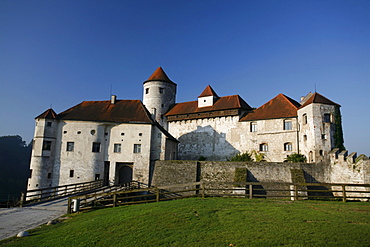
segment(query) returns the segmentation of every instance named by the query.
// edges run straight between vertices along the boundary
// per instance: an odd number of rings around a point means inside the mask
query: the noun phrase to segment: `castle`
[[[201,156],[210,161],[220,161],[228,159],[235,154],[256,151],[264,154],[267,161],[274,162],[283,162],[288,155],[296,153],[306,155],[308,163],[328,162],[330,156],[329,152],[334,148],[343,146],[343,140],[340,113],[340,105],[317,93],[310,93],[298,102],[283,94],[278,95],[255,110],[238,95],[220,96],[208,85],[195,101],[176,103],[176,90],[177,84],[170,80],[160,66],[143,84],[143,100],[119,100],[113,95],[108,101],[85,101],[58,114],[50,108],[36,118],[36,123],[30,169],[31,173],[28,185],[28,190],[102,179],[108,184],[119,184],[135,180],[150,185],[156,160],[198,160]]]

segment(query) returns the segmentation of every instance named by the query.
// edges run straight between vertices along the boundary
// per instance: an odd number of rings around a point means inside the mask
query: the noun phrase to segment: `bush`
[[[293,153],[293,154],[286,156],[288,157],[284,160],[287,162],[298,163],[302,162],[306,162],[306,158],[305,156],[301,154]]]
[[[237,154],[229,159],[231,160],[229,161],[235,161],[233,162],[242,161],[253,161],[252,155],[248,152],[246,152],[242,154]]]

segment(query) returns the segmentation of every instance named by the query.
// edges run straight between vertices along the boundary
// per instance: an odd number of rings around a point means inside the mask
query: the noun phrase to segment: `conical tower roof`
[[[144,83],[151,81],[160,81],[167,82],[175,84],[173,81],[172,82],[161,67],[158,67],[155,71]]]
[[[57,117],[57,115],[53,109],[50,108],[35,118],[37,119],[41,118],[50,119],[56,119]]]
[[[219,97],[210,85],[208,85],[201,94],[201,95],[198,96],[199,99],[201,97],[214,96],[218,98]]]

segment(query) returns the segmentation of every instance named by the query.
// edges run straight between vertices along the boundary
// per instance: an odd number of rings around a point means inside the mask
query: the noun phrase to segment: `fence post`
[[[342,197],[343,202],[346,202],[346,194],[345,185],[342,185],[342,193],[343,199]]]
[[[294,184],[294,200],[297,201],[298,201],[298,188],[297,184]]]
[[[71,198],[68,198],[68,203],[67,214],[71,214]]]
[[[251,183],[249,186],[249,199],[252,199],[253,197],[253,186]]]
[[[159,202],[160,200],[160,189],[158,188],[156,188],[156,202]]]
[[[26,200],[26,193],[28,192],[21,192],[20,205],[20,207],[23,207],[23,205]]]
[[[118,206],[116,205],[117,201],[117,195],[118,194],[114,193],[113,198],[113,207],[114,207]]]
[[[203,183],[201,184],[202,194],[202,198],[205,198],[205,184]]]

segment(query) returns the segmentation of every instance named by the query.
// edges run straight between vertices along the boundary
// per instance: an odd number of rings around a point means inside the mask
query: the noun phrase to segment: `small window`
[[[48,173],[48,174],[47,178],[50,179],[51,177],[51,173]]]
[[[67,131],[63,131],[63,134],[67,134]]]
[[[77,131],[77,134],[81,134],[81,131]]]
[[[121,133],[121,136],[124,136],[125,134],[126,133]]]
[[[324,122],[327,123],[331,123],[331,114],[324,114]]]
[[[267,143],[264,143],[260,144],[260,151],[268,152],[266,151],[268,151],[268,144]]]
[[[32,169],[30,169],[29,176],[29,178],[32,178]]]
[[[52,126],[52,122],[47,122],[47,125],[45,126],[50,127]]]
[[[304,141],[307,141],[307,135],[304,135],[303,138]]]
[[[326,136],[326,134],[322,134],[321,138],[322,136],[322,139],[327,139]]]
[[[284,130],[292,130],[292,122],[290,121],[286,121],[285,119],[284,124]]]
[[[100,143],[98,142],[94,142],[92,148],[92,152],[100,152]]]
[[[66,151],[74,151],[74,142],[67,142],[67,146]]]
[[[50,152],[51,148],[51,143],[53,142],[49,141],[44,141],[43,144],[43,150],[49,150]]]
[[[145,90],[145,94],[148,94],[149,92],[149,88],[146,88]]]
[[[142,136],[142,133],[139,133],[139,136]]]
[[[96,131],[95,130],[91,130],[90,134],[91,132],[91,135],[95,135]]]
[[[120,153],[121,151],[121,144],[114,144],[114,152],[116,153]]]
[[[158,138],[161,138],[162,137],[162,133],[158,133]]]
[[[284,143],[284,151],[292,151],[292,143],[288,142],[289,143]]]
[[[307,124],[308,123],[307,114],[303,114],[302,118],[303,116],[303,124]]]
[[[164,88],[159,88],[159,93],[162,94],[164,93]]]
[[[95,180],[100,180],[100,174],[95,174]]]
[[[134,153],[141,153],[141,144],[134,144]]]
[[[319,155],[322,156],[323,156],[323,150],[319,150]]]
[[[257,132],[257,123],[251,123],[250,126],[250,132]]]
[[[74,177],[74,170],[70,170],[69,178],[70,177]]]

